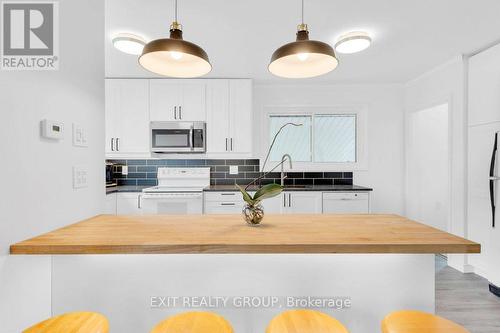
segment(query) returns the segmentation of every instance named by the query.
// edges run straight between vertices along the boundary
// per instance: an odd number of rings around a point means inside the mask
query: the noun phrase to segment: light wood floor
[[[488,290],[488,282],[483,278],[475,274],[463,274],[456,270],[446,265],[446,260],[438,256],[436,259],[436,313],[462,325],[472,333],[500,333],[500,298],[492,294]]]

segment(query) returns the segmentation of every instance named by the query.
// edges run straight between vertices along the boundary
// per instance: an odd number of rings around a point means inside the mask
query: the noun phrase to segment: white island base
[[[404,309],[415,309],[433,313],[435,301],[435,270],[433,254],[237,254],[176,254],[146,255],[54,255],[52,262],[52,315],[73,311],[97,311],[107,316],[110,321],[110,331],[124,333],[148,333],[156,323],[173,314],[185,311],[212,311],[220,314],[230,321],[236,333],[263,333],[268,323],[274,316],[288,308],[287,301],[300,302],[314,301],[326,304],[336,302],[342,309],[319,307],[314,309],[328,313],[342,322],[351,333],[379,333],[381,321],[385,315],[392,311]]]

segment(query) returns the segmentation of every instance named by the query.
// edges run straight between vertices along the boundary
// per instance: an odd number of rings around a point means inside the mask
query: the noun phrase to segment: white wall
[[[256,84],[254,88],[254,130],[253,137],[256,156],[262,157],[265,153],[260,151],[261,143],[261,137],[267,137],[260,126],[265,106],[318,106],[322,107],[335,106],[365,106],[367,110],[367,142],[368,160],[366,170],[354,171],[354,184],[373,187],[372,200],[372,212],[377,213],[403,213],[403,116],[402,89],[400,85],[277,85]],[[350,171],[347,167],[345,171]]]
[[[466,113],[464,91],[465,91],[464,64],[462,57],[457,57],[407,83],[404,89],[404,100],[406,119],[408,120],[409,114],[433,106],[444,103],[449,103],[450,122],[449,127],[451,164],[450,177],[450,223],[448,231],[456,235],[467,237],[466,227]],[[447,262],[453,267],[462,271],[467,270],[466,259],[465,255],[450,255]],[[411,196],[406,196],[406,201],[411,200]],[[404,131],[408,135],[408,128]]]
[[[448,231],[449,217],[449,172],[450,168],[449,157],[449,143],[448,126],[449,122],[448,103],[435,106],[408,114],[407,155],[407,183],[406,214],[409,218],[429,225],[444,231]]]
[[[60,0],[59,14],[60,24],[60,69],[56,71],[0,72],[0,107],[2,118],[2,129],[0,133],[0,174],[2,178],[2,186],[0,202],[0,333],[16,332],[50,315],[50,258],[8,256],[9,245],[13,243],[96,214],[102,210],[104,201],[104,146],[104,3],[100,0],[80,1]],[[43,117],[64,122],[66,130],[65,138],[60,142],[51,142],[40,138],[39,122]],[[88,168],[88,188],[77,190],[72,189],[72,167],[76,164],[85,164]],[[71,128],[74,121],[87,129],[89,148],[72,147]]]

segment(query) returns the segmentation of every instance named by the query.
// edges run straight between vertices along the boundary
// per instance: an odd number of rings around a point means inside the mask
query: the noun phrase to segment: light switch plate
[[[87,134],[85,128],[80,125],[74,123],[73,126],[73,145],[79,147],[88,147],[87,138]]]
[[[229,166],[229,174],[233,175],[237,175],[239,172],[237,164],[236,166]]]
[[[87,180],[88,181],[87,175],[88,177],[88,171],[87,167],[83,165],[78,165],[80,166],[74,166],[73,169],[73,188],[75,189],[84,188],[88,186]]]
[[[125,165],[121,167],[121,174],[124,175],[128,175],[128,166]]]

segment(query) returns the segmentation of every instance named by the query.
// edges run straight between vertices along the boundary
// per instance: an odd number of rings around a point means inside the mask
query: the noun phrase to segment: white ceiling
[[[306,82],[357,83],[405,82],[460,54],[472,52],[500,39],[500,0],[305,0],[305,21],[309,26],[311,39],[316,39],[333,44],[339,34],[352,30],[365,29],[373,35],[373,46],[361,53],[350,55],[339,54],[340,65],[336,70],[322,77],[306,80]],[[283,44],[294,40],[296,27],[300,20],[300,0],[179,0],[179,22],[183,24],[184,38],[203,47],[208,54],[214,70],[206,77],[252,78],[259,81],[292,81],[276,78],[266,70],[271,55],[276,48]],[[115,32],[132,32],[143,36],[148,40],[166,37],[173,17],[173,0],[106,0],[106,77],[155,77],[137,64],[137,57],[122,53],[114,49],[110,41]]]

